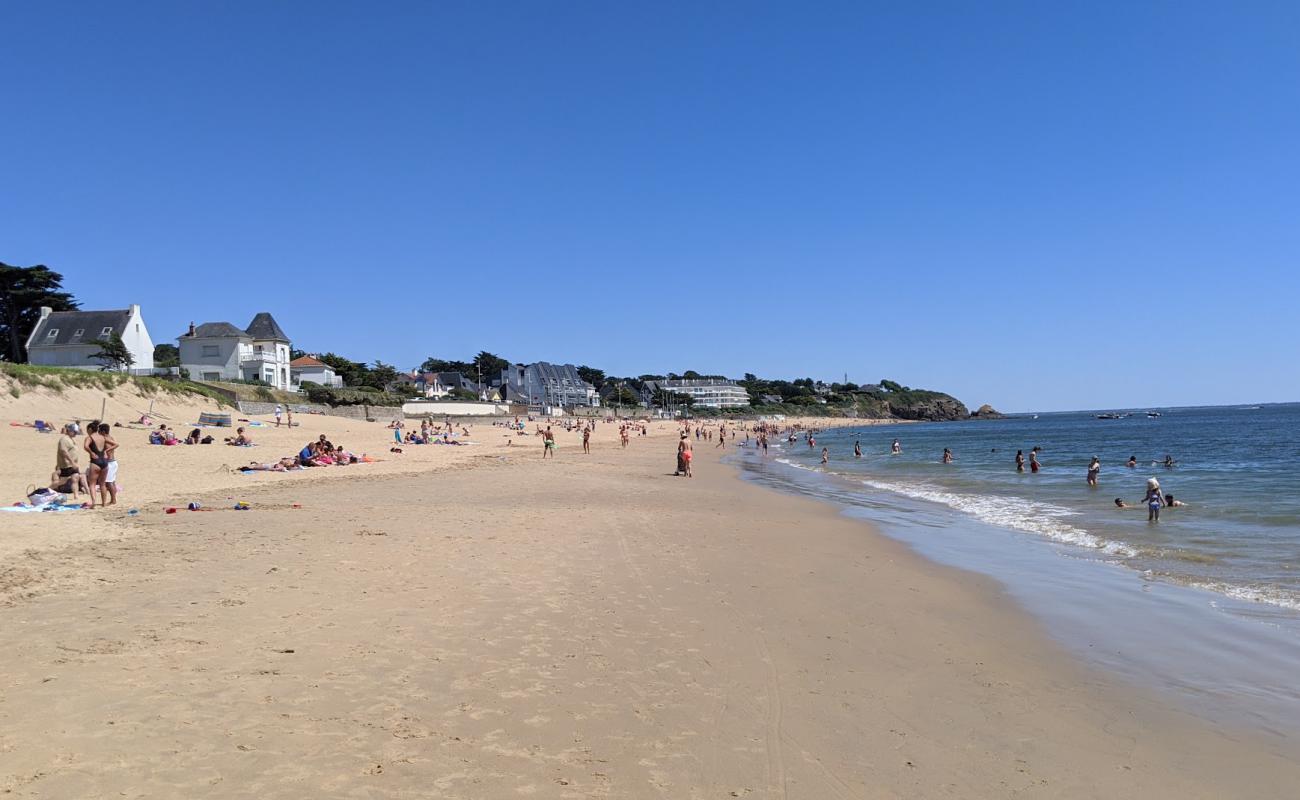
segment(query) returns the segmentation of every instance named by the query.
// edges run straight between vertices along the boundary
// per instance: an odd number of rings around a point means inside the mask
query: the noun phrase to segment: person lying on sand
[[[286,472],[290,470],[301,469],[294,457],[284,457],[277,462],[267,463],[252,462],[248,465],[240,468],[243,472],[254,471]]]

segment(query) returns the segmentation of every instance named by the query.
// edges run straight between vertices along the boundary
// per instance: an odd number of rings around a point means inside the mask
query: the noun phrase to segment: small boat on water
[[[1123,419],[1129,416],[1128,414],[1124,414],[1109,412],[1108,413],[1096,414],[1094,418],[1101,420]]]
[[[1161,416],[1160,412],[1152,411],[1148,411],[1145,415],[1149,418],[1157,418]]]

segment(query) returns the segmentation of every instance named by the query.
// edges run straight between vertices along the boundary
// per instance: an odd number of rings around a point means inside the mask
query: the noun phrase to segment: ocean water
[[[1094,412],[1042,414],[1001,420],[834,429],[816,434],[816,447],[774,439],[768,456],[740,447],[733,460],[748,478],[777,489],[821,498],[873,523],[937,561],[993,575],[1067,647],[1134,680],[1177,692],[1190,710],[1217,718],[1236,717],[1255,727],[1297,739],[1300,730],[1300,520],[1300,404],[1208,408],[1138,409],[1124,419],[1099,420]],[[1150,476],[1187,506],[1163,509],[1159,523],[1149,523],[1142,498]],[[1041,472],[1016,473],[1014,454],[1040,446]],[[1102,464],[1098,488],[1086,485],[1087,464],[1095,454]],[[940,463],[944,447],[952,449],[954,464]],[[901,440],[902,455],[889,454],[893,439]],[[823,445],[831,451],[828,465],[819,464]],[[853,442],[860,441],[864,457],[854,459]],[[1167,454],[1176,460],[1173,469],[1161,465]],[[1124,466],[1131,455],[1139,460],[1136,469]],[[1116,509],[1117,496],[1133,507]]]
[[[1300,404],[1235,407],[1154,409],[1160,417],[1149,417],[1145,408],[1124,419],[1097,420],[1094,413],[1056,413],[1002,420],[829,430],[816,436],[817,446],[810,450],[802,439],[770,454],[789,466],[817,469],[875,490],[941,505],[984,522],[1065,544],[1086,555],[1122,565],[1152,579],[1192,586],[1260,605],[1259,613],[1293,619],[1300,610]],[[1149,523],[1142,499],[1150,477],[1187,506],[1162,509],[1159,523]],[[1018,449],[1028,453],[1039,446],[1040,473],[1017,473],[1013,462]],[[1102,460],[1098,487],[1086,485],[1087,465],[1093,455]],[[819,463],[821,447],[829,447],[832,459],[824,469]],[[940,463],[944,447],[952,449],[954,463]],[[893,439],[900,439],[902,455],[889,454]],[[853,458],[854,441],[862,442],[863,459]],[[1118,510],[1113,499],[1122,498],[1133,507]],[[1161,465],[1167,454],[1176,459],[1173,469]],[[1137,456],[1137,468],[1124,466],[1131,456]]]

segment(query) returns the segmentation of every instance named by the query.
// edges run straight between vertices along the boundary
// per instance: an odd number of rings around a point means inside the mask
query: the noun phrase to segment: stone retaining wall
[[[287,405],[295,415],[310,414],[316,413],[359,420],[370,419],[386,422],[404,418],[400,407],[376,406],[347,406],[333,407],[319,404],[303,403],[292,403]],[[252,416],[272,416],[277,404],[273,403],[249,401],[239,401],[237,406],[240,413]]]

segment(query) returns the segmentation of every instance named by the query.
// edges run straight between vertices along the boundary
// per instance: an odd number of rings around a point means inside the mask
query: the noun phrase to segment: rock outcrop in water
[[[1000,419],[1005,416],[988,404],[984,404],[969,416],[975,419]]]

